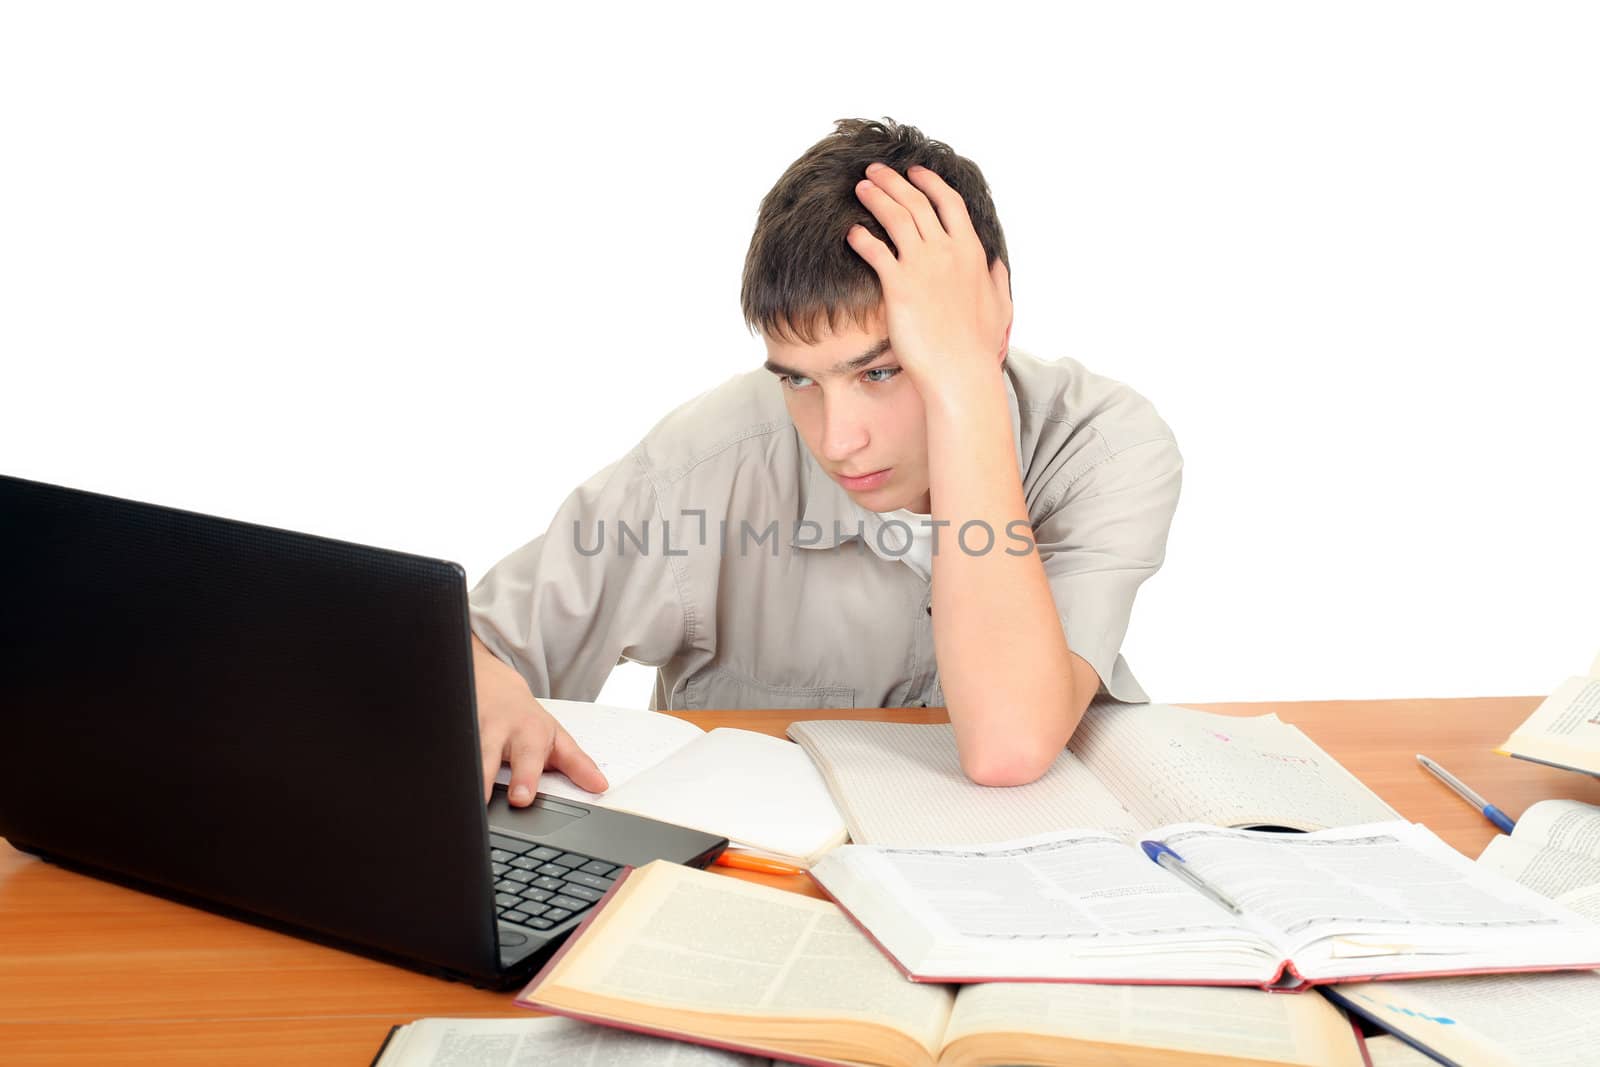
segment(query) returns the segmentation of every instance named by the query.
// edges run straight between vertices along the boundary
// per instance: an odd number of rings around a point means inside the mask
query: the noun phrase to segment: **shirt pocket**
[[[698,672],[687,681],[684,691],[684,707],[688,709],[770,708],[779,709],[855,708],[855,690],[845,686],[798,687],[775,685],[737,674],[724,668],[707,668]]]

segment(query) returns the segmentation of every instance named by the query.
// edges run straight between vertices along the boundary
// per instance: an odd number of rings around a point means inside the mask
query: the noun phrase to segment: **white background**
[[[948,143],[985,169],[1009,240],[1016,308],[1013,344],[1048,359],[1067,355],[1148,395],[1175,430],[1187,464],[1165,568],[1143,587],[1123,653],[1155,700],[1175,701],[1535,694],[1584,669],[1600,645],[1596,411],[1600,390],[1600,21],[1590,4],[1108,4],[1053,13],[1043,4],[415,5],[318,4],[6,4],[0,19],[0,471],[453,559],[473,578],[544,527],[569,489],[623,453],[669,408],[760,362],[764,349],[739,321],[738,280],[758,202],[788,163],[844,116],[893,117]],[[650,672],[630,665],[616,672],[601,699],[644,707]]]

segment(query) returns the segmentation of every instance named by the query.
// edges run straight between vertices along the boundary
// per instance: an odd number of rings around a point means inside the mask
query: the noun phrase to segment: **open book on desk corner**
[[[922,1067],[981,1067],[1011,1064],[1064,1064],[1127,1067],[1266,1067],[1270,1064],[1359,1067],[1363,1062],[1356,1033],[1339,1011],[1321,997],[1276,996],[1247,988],[1060,984],[995,982],[957,987],[909,983],[832,902],[658,861],[630,871],[517,998],[518,1005],[611,1026],[804,1063]]]
[[[961,772],[953,730],[948,724],[926,725],[846,720],[812,720],[792,723],[787,732],[811,757],[827,783],[856,844],[897,845],[979,844],[1028,836],[1068,827],[1090,827],[1132,838],[1145,828],[1186,821],[1233,827],[1269,826],[1306,831],[1396,819],[1399,814],[1297,728],[1271,714],[1249,717],[1227,716],[1166,704],[1127,704],[1103,699],[1091,705],[1067,747],[1041,779],[1023,786],[995,788],[974,784]]]
[[[537,791],[728,837],[735,847],[802,867],[847,839],[844,821],[814,765],[796,744],[753,731],[721,728],[707,732],[692,723],[658,712],[555,699],[539,700],[606,775],[609,787],[603,794],[589,793],[558,772],[543,773]],[[503,766],[497,781],[509,782],[509,768]]]
[[[1329,986],[1324,992],[1338,1004],[1428,1053],[1433,1061],[1464,1067],[1510,1067],[1528,1063],[1546,1067],[1588,1067],[1600,1058],[1600,971],[1507,974]],[[1600,808],[1570,800],[1548,800],[1534,804],[1523,813],[1510,837],[1497,836],[1477,859],[1478,865],[1495,871],[1577,913],[1600,921]],[[1385,1067],[1381,1045],[1368,1039],[1374,1067]]]
[[[1600,655],[1596,655],[1587,676],[1570,677],[1544,700],[1496,751],[1503,754],[1564,769],[1600,776]]]
[[[1600,966],[1600,926],[1456,852],[1419,824],[1393,821],[1300,834],[1234,830],[1193,823],[1153,828],[1148,836],[1176,853],[1186,878],[1152,862],[1145,852],[1112,834],[1067,830],[988,846],[896,848],[847,844],[822,858],[810,875],[912,980],[925,982],[1050,981],[1133,983],[1244,984],[1294,992],[1319,984],[1431,975],[1590,968]]]

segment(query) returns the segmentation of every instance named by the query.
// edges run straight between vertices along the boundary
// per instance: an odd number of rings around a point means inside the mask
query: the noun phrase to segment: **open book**
[[[1095,986],[994,983],[957,988],[907,983],[834,904],[659,861],[631,871],[518,998],[518,1004],[609,1025],[807,1063],[888,1065],[892,1067],[1063,1063],[1135,1067],[1309,1064],[1355,1067],[1363,1062],[1353,1030],[1337,1009],[1318,997],[1284,997],[1238,988]]]
[[[1022,787],[994,788],[974,784],[961,772],[952,727],[860,721],[806,721],[793,723],[787,733],[811,756],[831,790],[855,843],[893,845],[978,844],[1024,837],[1068,827],[1090,827],[1132,838],[1143,828],[1190,821],[1222,826],[1271,826],[1308,830],[1396,819],[1399,815],[1299,730],[1274,716],[1234,717],[1163,704],[1125,704],[1103,700],[1091,705],[1070,743],[1043,778]]]
[[[539,1064],[557,1064],[577,1067],[770,1067],[770,1060],[596,1026],[565,1018],[524,1016],[517,1018],[427,1018],[393,1028],[372,1067],[528,1067]]]
[[[607,776],[610,789],[597,795],[576,786],[563,774],[547,772],[541,776],[538,792],[627,812],[729,838],[733,846],[802,866],[846,840],[845,824],[817,770],[801,749],[790,742],[753,731],[723,728],[707,732],[688,722],[657,712],[554,699],[539,700]],[[499,781],[509,782],[509,769],[502,768]]]
[[[1600,655],[1596,656],[1587,676],[1569,678],[1538,706],[1498,749],[1504,754],[1565,769],[1600,775]]]
[[[1600,1043],[1600,972],[1587,971],[1363,983],[1328,988],[1330,997],[1416,1047],[1427,1049],[1435,1061],[1459,1065],[1583,1067],[1596,1063]],[[1600,829],[1600,809],[1559,799],[1532,805],[1519,821],[1511,838],[1497,837],[1478,859],[1480,865],[1501,871],[1532,890],[1592,915],[1600,884],[1580,885],[1596,848],[1591,836]],[[1367,1040],[1375,1067],[1404,1063],[1402,1052],[1381,1060],[1379,1042]]]
[[[1495,836],[1480,856],[1478,862],[1596,922],[1600,922],[1600,808],[1573,800],[1547,800],[1531,805],[1517,822],[1513,834]]]
[[[1196,824],[1162,827],[1148,835],[1175,850],[1189,872],[1238,906],[1238,914],[1111,834],[1073,830],[979,848],[904,848],[846,845],[814,865],[810,874],[914,981],[952,982],[1041,980],[1261,985],[1283,990],[1372,977],[1600,967],[1600,927],[1466,859],[1419,825],[1399,821],[1300,834],[1233,830]]]

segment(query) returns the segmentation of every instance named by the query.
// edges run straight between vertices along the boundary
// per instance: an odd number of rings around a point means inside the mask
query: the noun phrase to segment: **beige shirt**
[[[565,499],[548,531],[494,565],[469,596],[474,633],[525,678],[536,696],[594,701],[614,665],[626,660],[658,667],[650,707],[660,709],[939,706],[945,703],[935,665],[930,580],[865,539],[880,536],[848,494],[818,466],[788,416],[779,381],[763,368],[737,376],[669,412],[629,454],[597,473]],[[1094,374],[1072,359],[1044,362],[1012,347],[1002,367],[1017,404],[1024,500],[1069,647],[1097,669],[1101,691],[1126,702],[1149,700],[1119,652],[1139,585],[1159,569],[1180,491],[1182,458],[1170,429],[1149,402],[1125,384]],[[953,527],[943,527],[938,551],[956,550]],[[996,530],[994,552],[1019,546]],[[982,549],[983,531],[973,530],[967,545]]]

